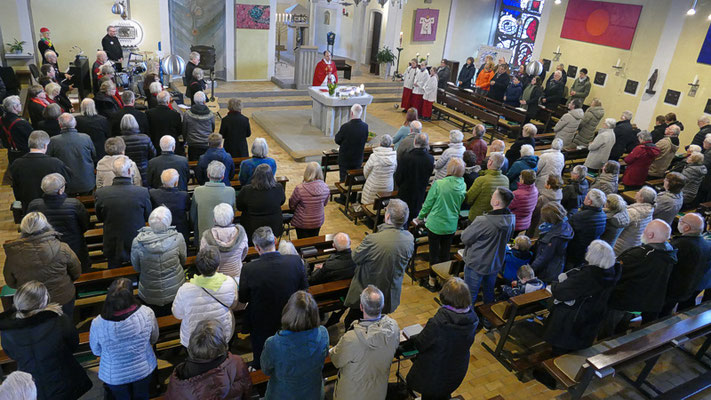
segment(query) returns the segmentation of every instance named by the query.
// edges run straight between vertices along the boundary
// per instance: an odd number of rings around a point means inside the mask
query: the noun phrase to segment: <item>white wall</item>
[[[452,5],[450,11],[450,16],[444,52],[444,58],[464,63],[467,57],[474,56],[479,46],[483,44],[488,44],[489,37],[491,30],[492,24],[495,23],[493,18],[496,7],[496,0],[452,0]],[[439,60],[434,60],[438,63]]]

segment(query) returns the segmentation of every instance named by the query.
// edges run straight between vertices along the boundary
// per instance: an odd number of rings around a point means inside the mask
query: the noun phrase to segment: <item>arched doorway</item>
[[[378,64],[376,60],[376,56],[379,50],[381,35],[382,20],[383,16],[382,12],[378,10],[372,10],[369,20],[368,43],[366,59],[371,66],[371,73],[378,73]]]

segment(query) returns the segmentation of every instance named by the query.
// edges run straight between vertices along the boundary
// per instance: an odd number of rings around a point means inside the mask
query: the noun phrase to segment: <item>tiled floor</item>
[[[491,338],[483,333],[479,333],[471,350],[469,369],[463,383],[455,393],[469,400],[484,400],[500,395],[507,400],[567,399],[568,395],[561,391],[552,391],[536,381],[521,382],[482,347],[481,342],[492,344]],[[413,283],[407,277],[403,284],[401,305],[392,315],[398,322],[401,328],[415,323],[423,324],[435,313],[438,307],[434,300],[435,295]],[[652,381],[660,387],[666,389],[697,375],[702,370],[687,358],[677,353],[666,353],[652,373]],[[253,124],[251,141],[257,137],[265,137],[270,147],[270,155],[278,161],[278,175],[287,175],[290,181],[287,187],[287,197],[302,178],[305,163],[294,162],[258,125]],[[337,210],[337,203],[329,203],[326,208],[326,222],[322,229],[323,233],[347,232],[356,247],[368,230],[361,224],[356,226]],[[618,379],[607,378],[592,385],[585,399],[643,399],[640,394]],[[0,239],[4,241],[18,237],[17,227],[13,222],[9,207],[14,198],[6,177],[0,187]],[[393,104],[382,104],[370,105],[369,112],[394,126],[399,126],[404,119],[402,113],[394,110]],[[433,141],[448,139],[448,132],[453,126],[442,120],[424,124],[424,129]],[[221,85],[220,91],[258,91],[273,90],[273,83],[233,83]],[[0,152],[0,174],[6,175],[6,152]],[[335,181],[337,174],[331,173],[327,180],[330,185]],[[400,368],[404,373],[410,366],[406,361]],[[255,109],[245,109],[245,113],[248,117]],[[4,265],[4,252],[0,252],[0,262]],[[708,398],[698,394],[697,399]]]

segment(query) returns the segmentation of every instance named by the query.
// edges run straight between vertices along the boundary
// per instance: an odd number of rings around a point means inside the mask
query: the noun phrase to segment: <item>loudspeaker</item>
[[[214,66],[216,61],[216,52],[214,46],[194,45],[196,46],[191,46],[191,51],[198,52],[200,55],[200,62],[198,67],[204,70],[214,70]]]

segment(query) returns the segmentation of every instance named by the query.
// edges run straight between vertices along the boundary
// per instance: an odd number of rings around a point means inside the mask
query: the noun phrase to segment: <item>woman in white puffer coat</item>
[[[435,163],[434,168],[435,173],[434,180],[445,178],[447,175],[447,165],[450,159],[457,158],[462,158],[465,150],[466,150],[462,142],[463,140],[463,133],[459,130],[452,130],[450,133],[450,142],[448,147],[437,160]]]
[[[238,305],[237,285],[234,279],[217,271],[220,264],[220,252],[217,247],[208,245],[201,248],[196,257],[196,266],[199,273],[179,289],[172,306],[173,315],[178,319],[182,320],[180,330],[180,343],[187,348],[190,340],[190,335],[201,321],[209,319],[216,319],[222,326],[229,342],[234,332],[235,321],[232,312]]]
[[[366,181],[363,187],[361,200],[361,204],[372,204],[378,193],[385,192],[389,192],[393,190],[393,176],[397,166],[397,154],[392,147],[392,137],[389,135],[384,135],[380,141],[380,146],[373,149],[372,153],[365,165],[363,171]]]
[[[539,192],[544,189],[549,175],[562,176],[563,169],[565,164],[565,158],[561,151],[563,147],[563,140],[557,138],[552,141],[551,145],[551,149],[544,151],[539,158],[537,166],[538,174],[536,180],[536,186]]]

